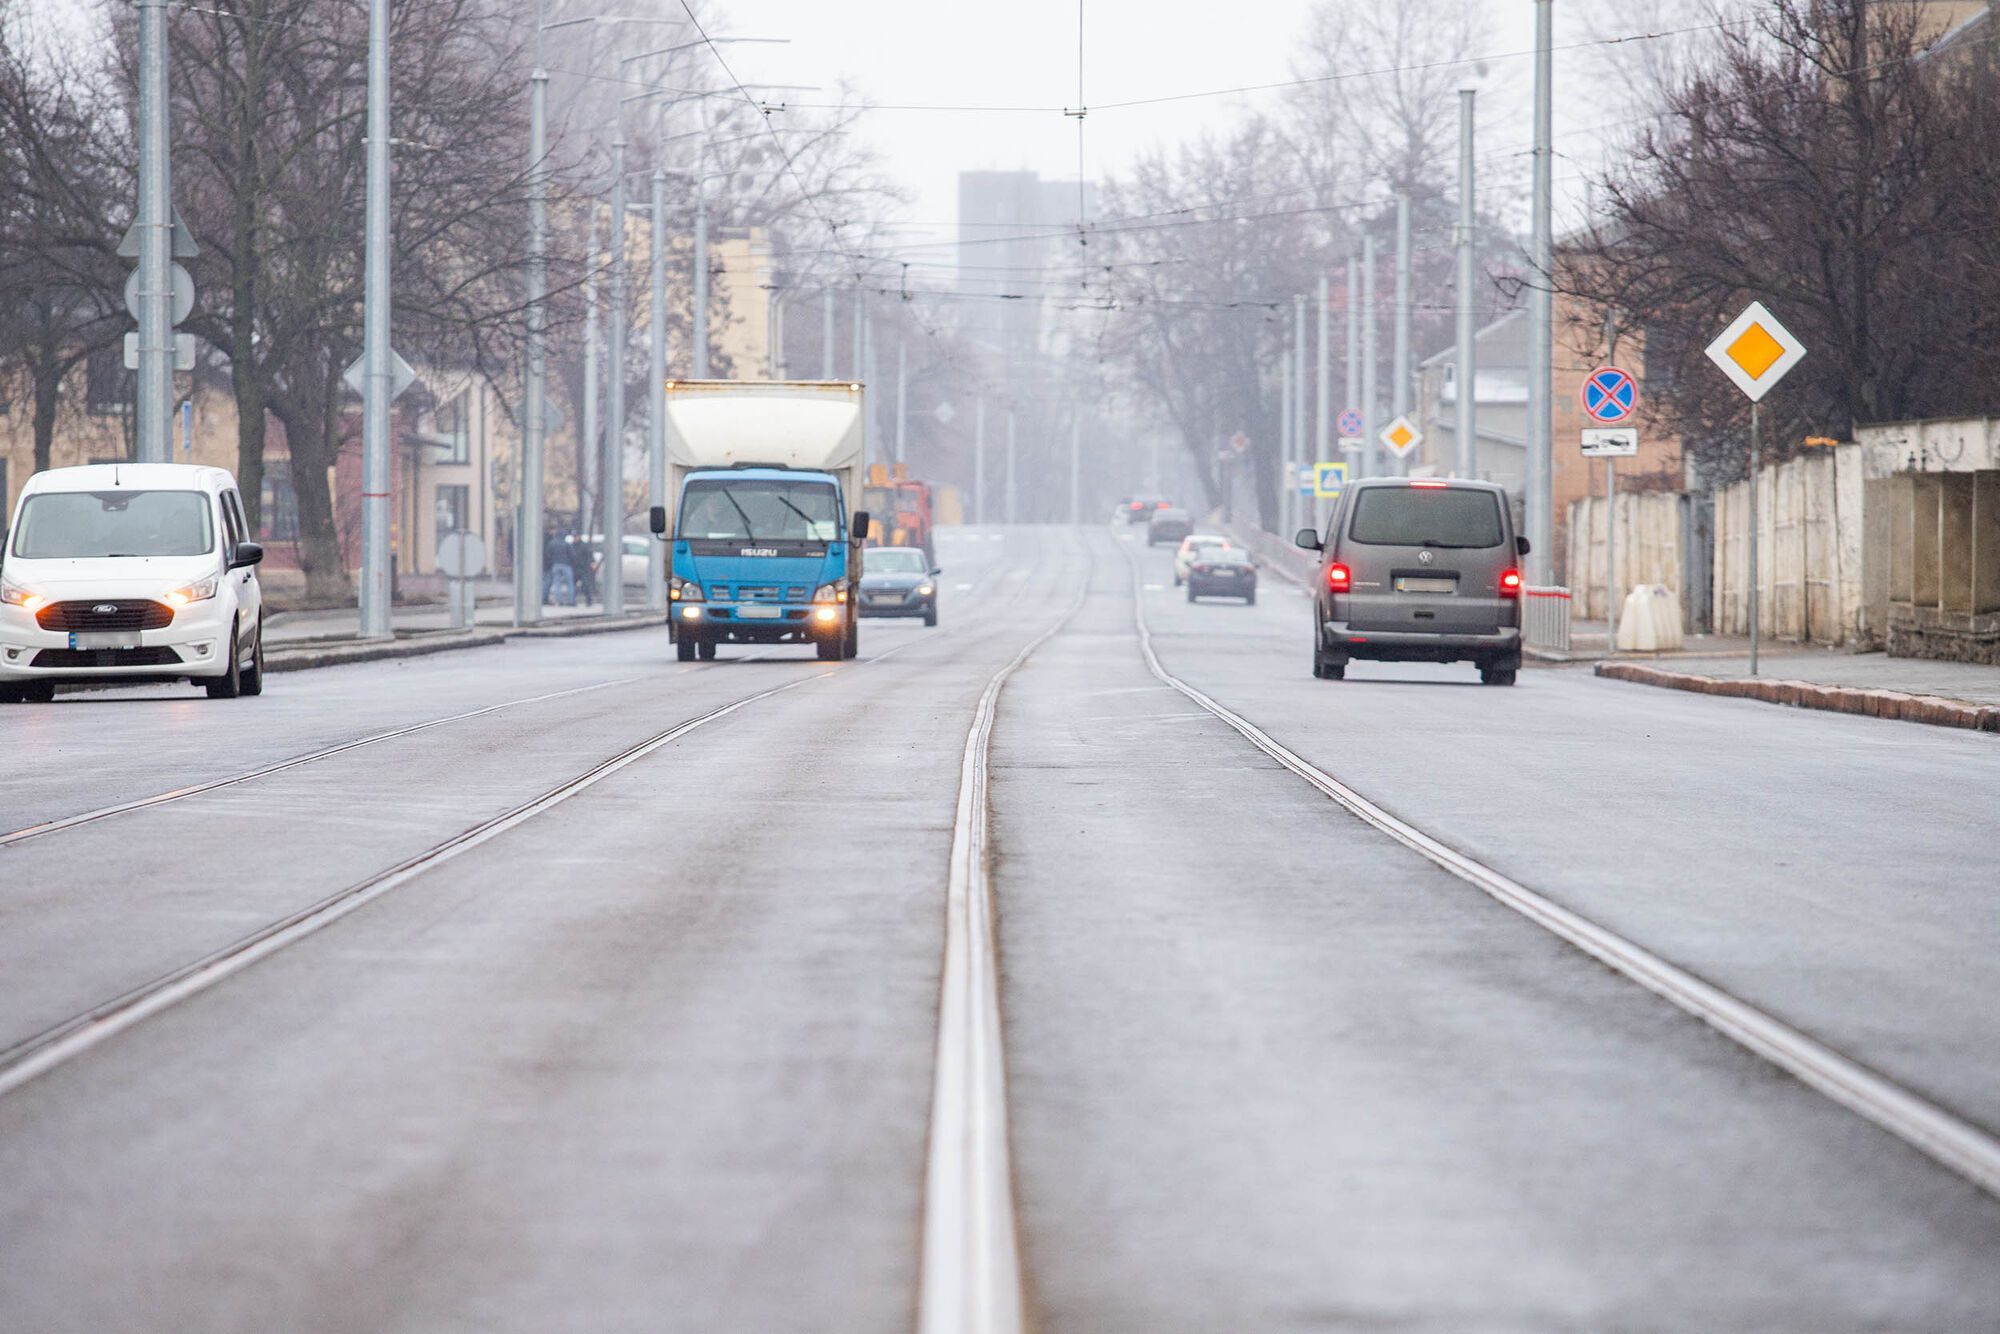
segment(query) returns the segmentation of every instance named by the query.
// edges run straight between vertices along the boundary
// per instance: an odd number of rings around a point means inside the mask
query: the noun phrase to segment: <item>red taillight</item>
[[[1144,507],[1143,502],[1131,502],[1129,507],[1131,511],[1136,512],[1141,511]]]
[[[1343,564],[1335,563],[1330,565],[1327,570],[1327,580],[1330,591],[1337,593],[1348,593],[1351,588],[1351,570]]]
[[[1446,489],[1449,483],[1443,480],[1425,479],[1416,479],[1409,482],[1413,488],[1426,489]]]
[[[1154,508],[1158,510],[1163,510],[1171,507],[1170,506],[1169,502],[1163,501],[1156,502]]]
[[[1508,569],[1501,574],[1498,586],[1500,595],[1504,597],[1520,597],[1525,582],[1521,573],[1518,569]]]

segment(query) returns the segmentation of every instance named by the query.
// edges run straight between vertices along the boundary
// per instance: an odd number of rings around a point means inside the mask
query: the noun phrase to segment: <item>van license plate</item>
[[[69,636],[69,647],[73,649],[132,649],[140,647],[140,633],[133,632],[72,632]]]
[[[738,608],[737,615],[742,619],[779,619],[783,613],[781,608],[770,606],[743,606]]]
[[[1456,591],[1456,580],[1444,578],[1398,577],[1395,583],[1397,592],[1433,594],[1450,594]]]

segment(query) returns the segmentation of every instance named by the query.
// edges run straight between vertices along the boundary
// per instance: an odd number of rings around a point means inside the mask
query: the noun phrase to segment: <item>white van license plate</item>
[[[69,646],[73,649],[131,649],[140,647],[140,632],[127,632],[72,632],[69,636]]]

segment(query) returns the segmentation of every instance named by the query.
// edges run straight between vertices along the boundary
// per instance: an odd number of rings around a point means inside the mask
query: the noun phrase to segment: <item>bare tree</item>
[[[1754,25],[1724,30],[1713,57],[1702,61],[1671,91],[1667,121],[1638,135],[1629,163],[1605,181],[1605,223],[1563,264],[1562,285],[1645,331],[1655,394],[1708,477],[1725,478],[1740,472],[1744,401],[1701,357],[1708,340],[1753,296],[1769,303],[1813,351],[1771,400],[1781,423],[1779,454],[1807,434],[1849,434],[1861,422],[1986,409],[2000,385],[2000,311],[1992,219],[2000,207],[2000,179],[1986,150],[2000,124],[1991,40],[1922,53],[1914,8],[1855,0],[1768,0]]]

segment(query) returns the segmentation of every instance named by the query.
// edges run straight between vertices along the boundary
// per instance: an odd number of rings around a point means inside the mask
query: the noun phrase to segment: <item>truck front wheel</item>
[[[696,661],[696,645],[693,635],[690,631],[683,629],[678,631],[675,637],[675,643],[677,660],[684,663]]]

